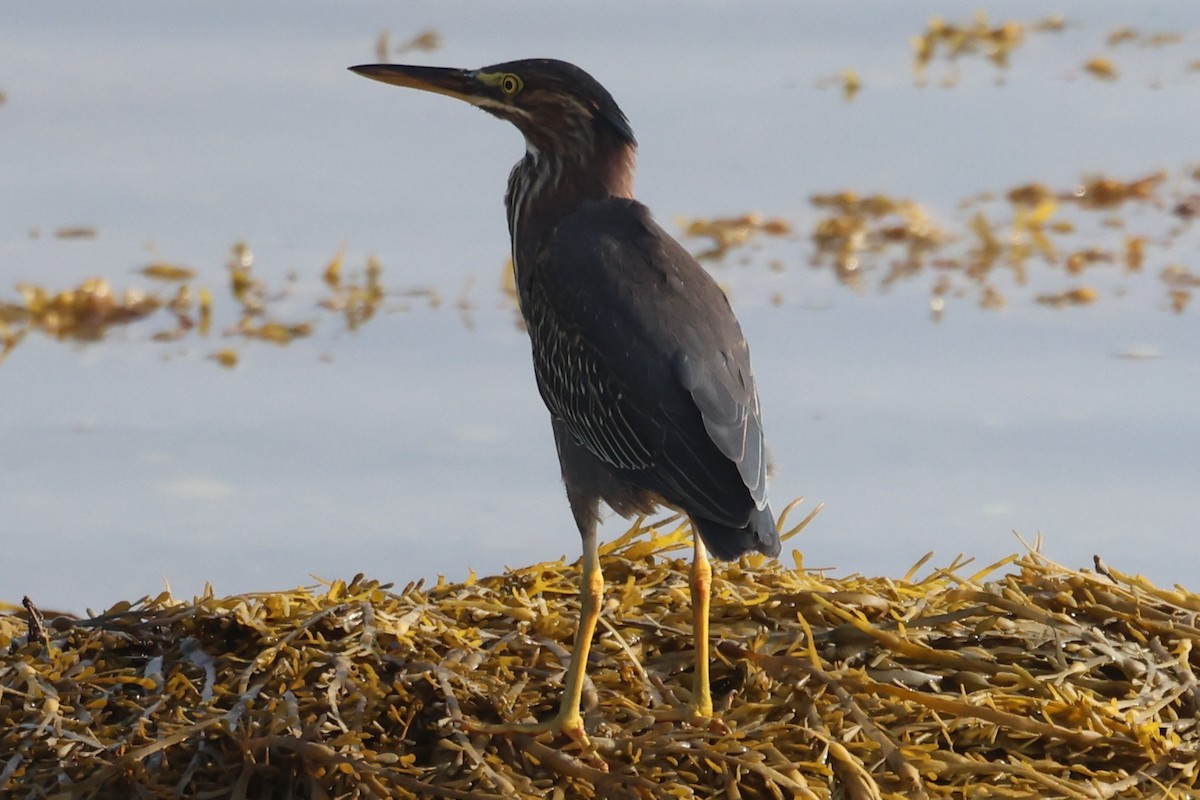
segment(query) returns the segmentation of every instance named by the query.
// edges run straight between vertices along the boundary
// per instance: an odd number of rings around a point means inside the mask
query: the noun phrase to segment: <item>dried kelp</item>
[[[970,23],[952,23],[940,17],[931,17],[924,32],[911,40],[914,53],[914,73],[919,84],[925,82],[930,64],[937,60],[954,63],[964,56],[981,55],[1001,70],[1008,69],[1011,54],[1023,45],[1027,33],[1062,32],[1066,23],[1061,16],[1052,16],[1030,23],[1012,20],[996,25],[990,23],[985,12],[977,11]],[[949,87],[957,82],[957,73],[953,72],[942,82]]]
[[[170,313],[172,325],[150,335],[152,342],[183,343],[209,337],[213,329],[214,305],[212,292],[204,285],[196,285],[199,270],[166,262],[154,262],[136,271],[156,283],[175,284],[172,296],[135,287],[118,294],[107,279],[89,278],[76,288],[57,292],[32,283],[18,283],[19,300],[11,301],[0,297],[0,363],[32,330],[63,340],[89,342],[102,340],[112,329]],[[255,272],[255,254],[243,241],[233,245],[226,266],[229,297],[233,300],[235,321],[220,331],[222,336],[285,345],[315,334],[316,321],[285,322],[274,318],[275,307],[291,295],[291,287],[271,289]],[[339,253],[326,267],[321,277],[329,294],[317,301],[317,307],[342,316],[346,330],[355,331],[372,319],[390,297],[397,301],[388,306],[393,310],[408,310],[410,298],[421,298],[434,308],[441,303],[436,291],[422,286],[388,293],[381,281],[382,265],[369,257],[362,275],[352,269],[343,274],[343,256]],[[224,348],[208,356],[227,369],[240,362],[237,350]],[[227,302],[224,317],[232,316]]]
[[[800,798],[965,797],[1128,798],[1182,796],[1197,790],[1200,595],[1160,588],[1097,564],[1097,572],[1062,568],[1031,551],[970,575],[963,560],[920,577],[840,579],[751,556],[718,569],[713,588],[714,690],[720,722],[710,730],[657,721],[652,711],[687,699],[692,653],[687,561],[675,558],[687,534],[635,529],[605,551],[606,603],[590,666],[586,723],[596,750],[584,753],[557,737],[491,736],[470,732],[467,722],[541,718],[555,709],[578,611],[578,564],[544,563],[462,583],[411,584],[398,592],[364,577],[288,592],[178,600],[165,593],[82,620],[61,616],[44,621],[45,642],[31,636],[27,617],[0,616],[0,792],[7,797],[320,797],[485,798],[604,797]]]
[[[941,317],[947,297],[974,296],[981,308],[993,310],[1006,306],[1006,291],[1018,291],[1058,274],[1073,284],[1059,290],[1031,292],[1036,302],[1057,307],[1089,304],[1104,296],[1095,287],[1076,283],[1094,277],[1111,284],[1116,274],[1130,280],[1145,267],[1186,252],[1194,244],[1195,230],[1189,224],[1195,203],[1194,177],[1172,176],[1160,170],[1128,181],[1101,175],[1086,176],[1075,186],[1057,190],[1040,183],[1019,184],[1002,194],[985,193],[960,203],[956,218],[939,220],[914,200],[879,194],[863,195],[850,191],[813,195],[809,201],[821,214],[812,231],[813,266],[832,269],[839,282],[861,292],[874,287],[883,290],[922,275],[931,276],[931,306],[935,319]],[[1164,307],[1179,313],[1186,307],[1194,288],[1172,280],[1177,271],[1159,273],[1169,301]],[[1115,296],[1124,293],[1120,284],[1107,292]]]
[[[786,236],[792,233],[791,224],[780,218],[765,219],[757,213],[750,213],[735,217],[709,219],[699,218],[678,220],[684,236],[708,238],[712,241],[712,247],[695,254],[696,259],[721,259],[733,249],[748,244],[760,233],[775,237]]]

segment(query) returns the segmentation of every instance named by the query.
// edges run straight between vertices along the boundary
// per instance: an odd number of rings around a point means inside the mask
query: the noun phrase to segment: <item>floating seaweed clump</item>
[[[554,710],[577,614],[578,564],[544,563],[462,583],[411,584],[400,591],[362,577],[295,591],[179,600],[165,593],[85,618],[0,614],[0,795],[8,798],[276,798],[783,798],[983,797],[1130,798],[1193,796],[1198,787],[1200,595],[1160,588],[1097,563],[1096,572],[1065,569],[1030,551],[969,575],[962,560],[918,578],[919,565],[902,579],[838,578],[749,556],[718,571],[713,587],[714,687],[720,723],[709,730],[656,720],[653,710],[685,700],[692,646],[686,561],[673,557],[688,533],[634,529],[606,551],[607,604],[593,652],[586,723],[596,750],[585,753],[558,737],[481,736],[463,723],[543,717]]]

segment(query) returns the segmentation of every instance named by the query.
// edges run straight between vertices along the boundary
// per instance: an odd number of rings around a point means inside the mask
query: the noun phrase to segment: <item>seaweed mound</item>
[[[577,617],[578,564],[544,563],[461,583],[412,584],[399,591],[363,577],[293,591],[180,600],[166,594],[120,605],[92,618],[0,615],[0,795],[13,798],[329,798],[776,798],[989,797],[1134,798],[1178,796],[1197,790],[1200,596],[1120,574],[1097,561],[1097,571],[1070,571],[1030,551],[969,575],[961,560],[918,579],[919,565],[901,580],[853,576],[839,579],[753,557],[717,569],[713,589],[713,688],[719,721],[711,730],[658,721],[652,711],[687,700],[692,653],[687,560],[673,557],[689,533],[636,527],[603,552],[607,601],[590,662],[585,721],[595,749],[587,753],[558,736],[492,736],[472,733],[463,721],[529,720],[554,713]]]

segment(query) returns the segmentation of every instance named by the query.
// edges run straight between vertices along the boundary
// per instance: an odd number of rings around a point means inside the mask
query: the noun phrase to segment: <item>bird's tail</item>
[[[692,517],[693,524],[710,553],[716,558],[722,560],[733,560],[745,553],[756,551],[771,557],[777,557],[781,550],[781,541],[775,526],[774,517],[769,505],[759,510],[755,510],[746,526],[738,528],[698,517]]]

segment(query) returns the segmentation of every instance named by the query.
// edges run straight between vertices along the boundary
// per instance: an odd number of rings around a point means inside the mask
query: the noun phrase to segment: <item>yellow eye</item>
[[[505,94],[510,96],[514,95],[523,88],[523,83],[517,75],[509,73],[502,76],[499,83],[500,87]]]

